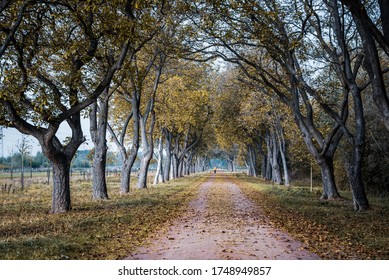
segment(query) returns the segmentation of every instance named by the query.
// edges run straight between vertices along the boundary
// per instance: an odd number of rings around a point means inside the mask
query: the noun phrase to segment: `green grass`
[[[195,175],[166,183],[143,190],[131,190],[130,195],[119,195],[118,182],[109,182],[109,193],[111,198],[107,201],[95,202],[91,200],[91,184],[86,182],[72,183],[71,189],[72,195],[72,211],[65,214],[49,214],[51,199],[51,187],[44,185],[32,185],[23,192],[7,193],[0,193],[0,259],[119,259],[129,255],[132,250],[144,242],[151,233],[164,226],[167,221],[175,217],[184,211],[188,201],[196,195],[198,185],[205,179],[199,175]]]
[[[368,196],[371,204],[371,210],[360,213],[354,211],[350,195],[347,191],[340,194],[345,198],[337,201],[319,201],[320,189],[310,192],[309,188],[297,187],[272,186],[258,179],[239,175],[236,181],[241,186],[243,191],[257,203],[269,217],[274,226],[285,230],[305,244],[307,248],[315,252],[325,259],[389,259],[389,197],[380,197]]]

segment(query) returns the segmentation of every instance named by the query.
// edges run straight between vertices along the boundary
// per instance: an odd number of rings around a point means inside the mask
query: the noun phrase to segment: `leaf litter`
[[[303,243],[298,242],[287,234],[273,227],[259,207],[249,200],[241,191],[237,184],[232,181],[231,176],[223,173],[209,175],[208,180],[199,186],[199,195],[191,201],[185,214],[168,223],[165,229],[154,235],[156,238],[149,240],[148,245],[139,247],[136,251],[131,253],[126,259],[208,259],[233,259],[237,260],[260,259],[320,259],[317,255],[306,250]]]

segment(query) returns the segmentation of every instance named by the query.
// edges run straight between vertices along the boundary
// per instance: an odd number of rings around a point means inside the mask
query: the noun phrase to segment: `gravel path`
[[[176,220],[172,221],[166,230],[157,232],[149,241],[149,245],[140,248],[126,259],[143,259],[155,260],[159,259],[176,260],[219,260],[233,259],[237,260],[262,259],[268,259],[272,260],[279,259],[285,260],[298,259],[320,259],[317,255],[305,250],[304,245],[294,239],[287,234],[271,227],[257,206],[245,197],[237,185],[232,182],[226,174],[220,173],[210,176],[209,180],[200,186],[198,197],[191,202],[187,212]]]

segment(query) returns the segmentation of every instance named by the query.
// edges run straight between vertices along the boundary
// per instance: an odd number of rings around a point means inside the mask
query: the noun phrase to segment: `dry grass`
[[[344,192],[340,194],[346,199],[338,201],[319,201],[320,189],[311,193],[308,188],[296,187],[275,187],[258,179],[240,175],[235,180],[241,187],[243,191],[261,207],[274,225],[287,231],[296,238],[305,243],[307,248],[316,253],[323,259],[389,259],[389,197],[369,197],[372,209],[362,213],[354,213],[350,193]]]
[[[0,259],[119,259],[128,255],[132,250],[146,239],[148,235],[159,228],[167,221],[175,217],[184,211],[188,201],[196,195],[198,186],[204,178],[199,175],[195,175],[166,183],[144,190],[132,190],[129,195],[119,195],[118,182],[110,181],[109,186],[110,200],[98,202],[91,201],[91,185],[87,182],[71,183],[73,209],[69,213],[56,215],[48,214],[51,201],[51,187],[46,185],[32,185],[23,192],[7,193],[0,193]]]

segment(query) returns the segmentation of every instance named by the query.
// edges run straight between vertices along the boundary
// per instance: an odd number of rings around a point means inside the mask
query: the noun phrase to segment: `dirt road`
[[[285,233],[271,227],[262,213],[259,207],[246,198],[237,185],[233,183],[228,174],[219,173],[215,175],[210,175],[209,180],[200,186],[198,197],[191,202],[187,212],[176,220],[172,221],[164,231],[160,231],[150,238],[149,245],[140,248],[125,259],[145,259],[154,260],[158,259],[177,260],[211,260],[240,259],[244,260],[255,259],[320,259],[317,255],[305,250],[303,244],[295,240]]]

